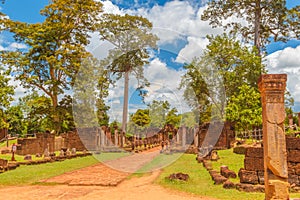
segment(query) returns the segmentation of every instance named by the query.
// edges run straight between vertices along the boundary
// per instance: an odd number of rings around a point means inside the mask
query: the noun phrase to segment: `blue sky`
[[[182,101],[182,91],[178,91],[177,88],[180,81],[180,76],[184,73],[181,68],[184,63],[191,61],[192,58],[200,54],[208,43],[204,35],[222,33],[222,29],[211,29],[207,22],[201,21],[199,17],[203,9],[203,1],[193,0],[178,1],[164,0],[113,0],[111,1],[103,1],[105,12],[116,13],[120,14],[125,13],[142,15],[147,18],[153,23],[154,31],[160,38],[158,52],[153,52],[153,57],[149,65],[145,70],[145,74],[153,87],[149,89],[149,101],[160,99],[168,99],[174,105],[180,105],[183,111],[186,105]],[[267,65],[270,73],[287,73],[289,77],[288,88],[291,92],[296,102],[295,111],[300,112],[300,56],[300,41],[295,40],[285,43],[271,43],[267,48],[269,54],[266,60]],[[32,23],[40,22],[44,19],[39,13],[40,9],[47,5],[50,0],[6,0],[5,4],[0,5],[2,12],[6,14],[12,19]],[[111,89],[111,98],[109,101],[114,109],[112,112],[115,116],[115,118],[119,118],[122,101],[122,82],[120,82],[115,89]],[[107,45],[98,41],[100,40],[94,35],[91,40],[91,44],[90,49],[97,54],[102,54]],[[131,89],[132,97],[130,108],[132,112],[141,106],[134,90],[135,81],[133,85]],[[13,45],[7,34],[0,35],[1,48],[6,48],[9,46],[16,46],[17,44]],[[287,0],[287,7],[293,7],[300,4],[300,0]],[[18,94],[22,94],[22,88],[18,88]],[[165,93],[158,91],[167,91]]]

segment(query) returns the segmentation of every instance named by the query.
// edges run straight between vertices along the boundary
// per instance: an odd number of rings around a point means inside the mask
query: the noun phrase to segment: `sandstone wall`
[[[199,146],[206,147],[204,146],[208,146],[211,144],[215,144],[214,148],[217,149],[226,149],[231,148],[231,146],[235,140],[235,135],[234,131],[231,127],[231,124],[227,122],[225,124],[216,122],[214,123],[207,123],[201,126],[200,125],[199,134]],[[219,140],[215,141],[217,137],[218,139]]]
[[[81,151],[86,150],[86,149],[79,136],[77,132],[67,132],[69,133],[64,133],[59,137],[55,137],[55,135],[54,134],[46,133],[38,133],[35,138],[19,138],[17,141],[17,154],[20,155],[35,154],[40,153],[38,154],[43,154],[46,148],[49,148],[49,152],[60,151],[62,147],[63,148],[68,148],[71,150],[72,148],[76,148],[76,150]]]
[[[247,148],[246,147],[244,163],[244,168],[239,171],[240,182],[248,184],[264,184],[264,167],[263,148],[257,147],[251,147]],[[300,138],[286,137],[286,144],[288,156],[287,158],[288,164],[288,180],[291,185],[294,186],[300,187]]]
[[[54,152],[55,150],[55,136],[54,134],[46,133],[38,133],[35,138],[19,138],[17,141],[17,151],[16,153],[20,155],[32,154],[36,154],[38,153],[43,154],[46,148],[49,148],[49,152]]]

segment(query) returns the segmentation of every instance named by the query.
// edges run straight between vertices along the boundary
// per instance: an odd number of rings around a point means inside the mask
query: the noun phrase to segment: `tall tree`
[[[228,0],[209,0],[207,9],[204,12],[202,16],[202,20],[208,20],[213,27],[218,27],[222,26],[226,29],[230,29],[231,33],[239,33],[247,42],[252,41],[255,46],[257,47],[259,56],[265,46],[269,43],[271,38],[275,41],[285,41],[292,37],[300,39],[299,24],[300,10],[300,6],[297,7],[290,10],[286,7],[286,0],[278,0],[274,1],[270,0],[234,0],[236,1]],[[225,20],[229,20],[226,24]]]
[[[21,137],[26,134],[27,130],[26,122],[24,116],[21,106],[17,105],[13,105],[15,106],[11,106],[5,111],[6,117],[6,121],[9,125],[8,129],[9,133],[10,134],[15,135],[19,135],[17,136]]]
[[[78,73],[77,78],[74,85],[73,90],[74,95],[73,96],[74,102],[73,109],[74,117],[78,127],[94,127],[100,125],[108,125],[109,119],[106,112],[109,108],[109,107],[105,105],[104,98],[106,98],[108,94],[109,81],[108,74],[107,70],[102,67],[101,62],[92,56],[90,56],[82,61],[82,67]]]
[[[10,104],[13,99],[14,91],[14,87],[9,84],[8,71],[7,71],[0,67],[0,129],[4,128],[8,128],[9,124],[7,123],[5,111],[9,108]]]
[[[169,110],[166,116],[166,125],[172,125],[174,127],[178,127],[180,124],[181,118],[182,117],[177,114],[178,112],[179,111],[175,108],[171,108],[173,109]]]
[[[148,63],[149,55],[148,48],[155,48],[158,38],[151,33],[152,25],[147,19],[139,16],[132,16],[127,14],[123,16],[110,14],[103,14],[102,16],[101,23],[99,28],[101,39],[110,42],[115,48],[110,51],[107,60],[109,64],[107,65],[108,70],[117,76],[117,80],[124,76],[124,101],[123,105],[122,128],[122,132],[125,133],[126,129],[128,110],[128,101],[129,79],[130,74],[132,74],[138,79],[138,88],[140,89],[149,84],[145,78],[143,72],[143,66]]]
[[[24,117],[24,118],[27,122],[26,127],[26,133],[29,134],[33,134],[37,132],[42,132],[48,130],[52,130],[54,127],[53,121],[51,119],[52,114],[51,109],[51,99],[48,97],[44,95],[39,95],[38,92],[34,91],[19,99],[18,105],[21,109],[23,113]]]
[[[1,51],[2,62],[10,66],[14,72],[15,79],[20,80],[24,88],[33,88],[43,91],[51,100],[52,104],[53,120],[57,125],[56,130],[60,131],[59,122],[59,118],[57,110],[58,102],[58,96],[64,93],[65,90],[68,90],[73,83],[76,75],[81,64],[81,60],[86,57],[89,53],[85,50],[85,46],[89,43],[89,33],[95,31],[96,25],[99,19],[99,13],[102,12],[102,4],[93,0],[51,0],[52,3],[40,11],[41,15],[45,16],[45,21],[41,23],[30,24],[16,21],[6,18],[1,18],[1,25],[6,30],[14,34],[15,41],[26,45],[28,49],[10,52],[6,51]]]
[[[151,122],[150,123],[150,127],[153,128],[157,128],[162,129],[167,123],[167,114],[170,112],[171,108],[170,108],[171,106],[169,102],[167,101],[163,101],[153,100],[149,105],[148,103],[149,114]],[[177,110],[174,110],[174,114],[175,112]],[[169,120],[171,119],[169,118],[168,118]]]
[[[210,117],[214,119],[225,119],[225,108],[227,103],[231,96],[240,90],[239,88],[242,84],[246,84],[257,89],[257,80],[261,73],[264,72],[264,67],[261,63],[260,57],[256,55],[256,50],[243,46],[233,38],[230,38],[224,34],[223,36],[209,37],[210,43],[202,56],[196,59],[190,64],[185,66],[187,73],[182,78],[181,87],[186,89],[184,94],[187,101],[197,109],[199,109],[200,113],[206,115],[210,112],[211,113]],[[194,92],[195,96],[189,96]]]

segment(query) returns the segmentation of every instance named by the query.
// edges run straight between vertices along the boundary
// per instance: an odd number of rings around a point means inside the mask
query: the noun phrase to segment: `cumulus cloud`
[[[151,8],[141,8],[136,11],[132,11],[132,14],[138,14],[144,16],[152,22],[154,27],[153,32],[158,35],[162,44],[167,43],[172,43],[179,39],[189,36],[200,37],[204,37],[208,34],[218,34],[222,32],[222,29],[213,29],[207,21],[201,21],[201,15],[206,7],[201,7],[193,6],[190,2],[186,1],[171,1],[162,6],[156,5]]]
[[[295,48],[293,48],[289,47],[279,51],[273,53],[268,56],[267,55],[266,62],[267,68],[269,73],[273,74],[274,73],[283,73],[288,75],[287,86],[288,89],[291,93],[295,101],[295,105],[300,105],[300,46],[299,46]],[[298,113],[300,111],[300,107],[296,106],[295,109]]]
[[[176,62],[183,63],[188,63],[192,61],[194,57],[200,57],[198,56],[202,55],[203,51],[209,43],[208,39],[206,38],[189,37],[187,38],[188,42],[187,45],[183,48],[180,51],[177,58],[176,57]]]
[[[14,43],[12,43],[6,48],[9,50],[24,49],[28,48],[27,47],[25,44],[13,42]]]

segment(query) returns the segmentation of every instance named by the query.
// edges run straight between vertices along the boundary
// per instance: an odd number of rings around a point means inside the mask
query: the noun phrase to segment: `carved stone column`
[[[264,163],[265,191],[265,200],[282,200],[289,199],[289,195],[288,188],[289,190],[288,175],[287,156],[285,136],[284,127],[285,113],[284,100],[284,94],[286,86],[287,74],[269,74],[265,75],[262,75],[259,80],[259,89],[261,93],[262,106],[263,128],[263,135],[264,157]]]
[[[182,147],[185,147],[186,146],[186,142],[187,128],[184,124],[182,127]]]
[[[118,146],[119,145],[118,141],[119,139],[119,138],[118,134],[119,136],[118,131],[118,127],[116,127],[114,131],[114,136],[115,146]]]

